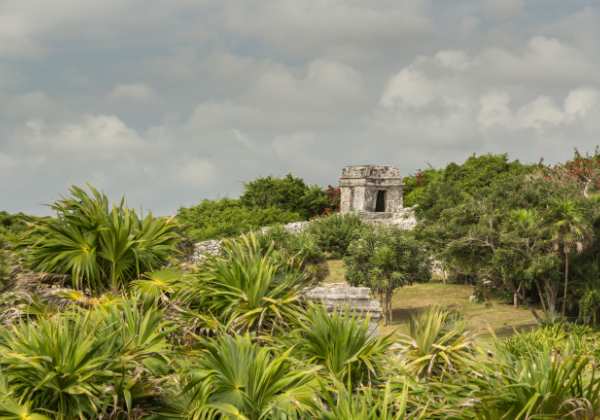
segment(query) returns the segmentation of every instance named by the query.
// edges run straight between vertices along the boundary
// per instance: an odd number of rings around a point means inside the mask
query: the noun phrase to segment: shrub
[[[306,232],[294,233],[287,232],[282,226],[275,226],[258,235],[257,238],[260,248],[265,251],[272,247],[274,252],[282,263],[286,263],[301,268],[308,276],[315,283],[325,278],[328,273],[328,268],[325,254],[318,245],[314,236]]]
[[[80,311],[62,313],[48,318],[41,318],[34,322],[18,324],[3,332],[0,338],[0,369],[12,394],[18,401],[26,401],[34,409],[53,414],[53,418],[61,419],[84,418],[98,418],[109,413],[126,413],[132,409],[134,400],[153,395],[147,381],[152,366],[163,360],[168,349],[164,337],[166,332],[161,313],[155,310],[144,312],[134,303],[124,302],[107,308],[100,308],[90,312]]]
[[[525,354],[517,358],[510,356],[493,364],[490,368],[490,374],[483,379],[484,392],[482,398],[482,405],[479,411],[479,418],[490,419],[569,418],[594,419],[600,415],[600,376],[593,358],[583,354],[561,353],[550,351],[545,347],[529,354]]]
[[[69,275],[73,286],[78,289],[87,288],[97,293],[110,287],[113,291],[128,284],[130,280],[137,278],[143,273],[160,267],[174,251],[177,238],[174,223],[169,219],[156,218],[149,214],[143,218],[138,217],[135,211],[125,207],[124,200],[110,210],[107,196],[90,186],[90,194],[78,187],[71,187],[71,197],[59,201],[51,206],[57,212],[57,218],[44,221],[38,224],[36,232],[40,237],[29,240],[31,267],[39,271]]]
[[[450,311],[435,307],[415,317],[411,317],[409,335],[402,335],[399,340],[401,356],[404,370],[408,373],[420,377],[440,377],[449,376],[464,372],[472,363],[475,350],[474,340],[470,333],[466,332],[460,323],[452,321]]]
[[[387,360],[387,353],[391,344],[391,336],[379,336],[370,331],[368,319],[360,319],[350,313],[336,312],[329,314],[323,306],[312,306],[307,312],[295,334],[297,338],[299,354],[308,362],[317,364],[325,368],[332,377],[343,383],[350,383],[355,386],[371,384],[379,382]]]
[[[349,246],[351,242],[359,237],[367,228],[357,215],[342,215],[336,214],[313,221],[308,228],[308,232],[314,236],[319,247],[327,253],[336,258],[340,258],[346,255]]]
[[[332,205],[328,196],[320,187],[307,185],[303,180],[289,174],[282,178],[278,178],[270,176],[257,179],[245,184],[244,192],[240,198],[241,203],[246,207],[263,209],[273,207],[286,211],[299,213],[304,219],[323,214],[324,211]]]
[[[246,207],[240,200],[223,199],[214,201],[206,200],[195,206],[178,209],[177,219],[185,236],[196,242],[216,238],[228,238],[259,229],[264,226],[287,223],[301,220],[302,216],[296,210],[286,210],[275,207],[257,208]]]
[[[299,368],[287,352],[280,354],[270,347],[262,347],[255,343],[247,336],[223,336],[205,343],[205,350],[202,355],[183,368],[183,381],[186,385],[186,404],[179,408],[185,418],[240,418],[254,420],[273,418],[297,418],[302,414],[308,414],[314,404],[316,385],[314,369]]]
[[[186,277],[179,293],[181,298],[192,308],[215,316],[229,329],[236,331],[253,331],[262,332],[271,331],[279,324],[286,324],[291,320],[297,318],[300,307],[300,291],[306,282],[306,276],[297,268],[283,262],[273,254],[272,247],[263,252],[260,248],[255,235],[247,235],[235,241],[226,241],[223,245],[223,255],[210,257],[203,264],[200,272],[192,276]]]
[[[383,389],[372,387],[362,388],[354,392],[349,391],[346,387],[339,383],[333,388],[334,392],[325,395],[325,406],[320,418],[326,420],[400,420],[406,418],[408,395],[408,387],[404,387],[397,395],[393,391],[388,383]]]

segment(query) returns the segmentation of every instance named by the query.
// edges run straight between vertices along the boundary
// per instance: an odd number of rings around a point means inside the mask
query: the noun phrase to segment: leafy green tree
[[[382,228],[365,231],[360,238],[352,242],[348,249],[348,255],[344,260],[347,267],[347,280],[354,286],[360,285],[369,287],[379,297],[383,307],[384,317],[386,323],[390,322],[392,317],[392,297],[395,289],[415,281],[428,281],[431,275],[428,254],[423,246],[410,232],[402,231],[392,228]]]
[[[569,264],[572,253],[577,252],[581,252],[591,233],[591,228],[589,219],[585,215],[580,203],[572,199],[567,198],[563,198],[553,202],[550,212],[553,238],[557,248],[562,255],[564,263],[564,282],[561,315],[565,316],[566,313],[569,281]]]
[[[245,184],[244,192],[240,198],[242,204],[247,207],[252,208],[267,208],[274,207],[282,210],[299,213],[304,219],[323,214],[326,208],[330,208],[332,204],[326,192],[317,186],[309,186],[300,178],[289,174],[282,178],[278,178],[270,176],[259,178]]]
[[[110,287],[114,292],[145,272],[160,268],[174,251],[177,238],[174,222],[170,219],[156,218],[149,214],[141,219],[135,211],[126,207],[124,200],[110,208],[108,197],[91,186],[89,195],[84,189],[75,186],[70,189],[71,196],[54,203],[51,207],[56,213],[56,218],[41,221],[36,225],[35,234],[24,243],[29,246],[29,257],[32,268],[39,271],[66,275],[70,277],[73,287],[80,289],[87,288],[97,293]]]

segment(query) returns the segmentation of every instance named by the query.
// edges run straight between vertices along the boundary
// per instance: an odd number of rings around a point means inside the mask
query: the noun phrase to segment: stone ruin
[[[377,165],[355,165],[343,168],[339,184],[341,193],[340,212],[344,214],[354,213],[359,215],[365,222],[375,224],[383,224],[395,226],[401,229],[412,229],[416,224],[416,218],[414,214],[414,208],[403,208],[403,185],[399,169],[391,166]]]
[[[332,283],[316,287],[309,290],[304,295],[307,300],[317,303],[323,304],[329,312],[338,311],[349,311],[349,313],[358,317],[369,319],[369,327],[371,332],[376,332],[378,323],[382,317],[382,309],[379,301],[371,297],[371,293],[369,287],[354,287],[344,283]]]
[[[222,244],[222,240],[218,239],[213,239],[195,243],[191,259],[191,263],[198,263],[210,255],[217,255],[221,252]],[[307,221],[301,221],[297,222],[293,222],[283,225],[283,229],[290,233],[296,234],[301,232],[308,226],[309,222]],[[268,226],[263,228],[259,231],[264,234],[273,228]]]
[[[412,229],[417,223],[413,208],[403,208],[403,185],[399,169],[391,166],[373,165],[358,165],[344,167],[340,181],[340,190],[341,194],[340,213],[345,214],[355,213],[364,221],[371,224],[384,224],[408,230]],[[345,283],[334,283],[316,287],[305,292],[305,298],[310,301],[321,303],[331,312],[337,310],[349,310],[352,314],[369,319],[370,330],[376,333],[378,323],[382,317],[382,310],[379,301],[372,298],[369,288],[365,287],[352,287]],[[218,254],[221,250],[222,240],[209,240],[195,244],[192,263],[200,263],[206,256]],[[288,231],[295,234],[307,228],[309,221],[291,223],[283,226]],[[261,232],[268,231],[269,227],[264,227]]]

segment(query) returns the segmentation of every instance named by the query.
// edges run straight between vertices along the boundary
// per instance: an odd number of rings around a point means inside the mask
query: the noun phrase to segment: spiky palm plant
[[[280,353],[269,347],[262,347],[252,341],[249,335],[243,336],[225,336],[207,341],[205,351],[198,359],[184,368],[184,379],[187,383],[185,389],[187,406],[183,407],[183,416],[190,419],[221,418],[233,418],[255,420],[278,418],[295,418],[299,415],[309,413],[313,407],[316,387],[315,377],[316,369],[299,368],[290,355],[290,350]]]
[[[478,412],[479,418],[490,419],[557,419],[561,418],[584,419],[597,419],[600,414],[600,374],[597,370],[593,358],[582,354],[561,354],[546,348],[518,358],[510,358],[493,364],[489,369],[494,371],[483,379],[482,387],[484,391],[481,399],[482,404]]]
[[[215,256],[207,259],[199,273],[193,276],[187,276],[178,293],[178,298],[187,303],[193,311],[195,309],[212,314],[231,330],[239,332],[248,331],[263,332],[272,331],[277,325],[286,324],[291,320],[297,318],[300,308],[300,292],[305,280],[305,275],[300,271],[283,263],[273,255],[272,249],[261,250],[254,235],[247,235],[236,241],[227,241],[223,248],[223,256]]]
[[[320,418],[324,420],[396,420],[406,419],[408,396],[408,386],[403,387],[402,391],[398,394],[394,393],[389,383],[385,385],[382,389],[371,387],[360,388],[355,392],[350,391],[344,385],[337,383],[333,389],[333,392],[329,392],[324,395],[324,404]],[[420,418],[414,415],[413,418]]]
[[[299,354],[308,362],[322,366],[338,381],[354,384],[355,386],[377,382],[388,360],[387,353],[392,343],[390,335],[378,335],[370,331],[368,319],[361,319],[348,312],[336,312],[329,314],[323,306],[312,306],[301,319],[299,328],[295,332],[295,341],[298,347]]]
[[[145,311],[135,302],[124,301],[110,306],[99,306],[90,311],[75,309],[33,322],[17,324],[0,334],[0,370],[6,379],[7,385],[17,400],[27,402],[35,409],[50,413],[56,419],[97,418],[103,415],[132,412],[134,401],[152,398],[156,394],[151,377],[164,364],[168,349],[164,336],[168,331],[162,319],[162,314],[155,309]]]
[[[8,386],[4,377],[0,376],[0,420],[50,420],[50,418],[40,413],[33,410],[31,406],[31,402],[21,402],[16,399]]]
[[[132,291],[140,296],[146,301],[156,303],[161,302],[165,303],[169,301],[170,296],[174,294],[179,288],[183,274],[177,270],[165,269],[144,274],[142,278],[132,281],[130,286]]]
[[[170,220],[154,217],[150,214],[141,220],[133,210],[127,208],[123,199],[119,204],[109,208],[108,198],[91,186],[89,194],[79,187],[71,187],[71,197],[59,201],[50,207],[58,214],[55,219],[43,219],[36,228],[36,234],[25,244],[30,246],[30,263],[35,270],[52,273],[69,275],[74,288],[87,288],[94,292],[100,292],[108,288],[115,291],[143,273],[160,267],[174,250],[176,238],[174,223]]]
[[[422,377],[425,376],[429,377],[434,376],[439,377],[460,372],[469,366],[472,361],[475,349],[473,336],[458,323],[451,323],[450,318],[450,313],[445,309],[434,307],[417,316],[411,318],[409,334],[401,335],[399,340],[400,348],[400,356],[406,372]]]

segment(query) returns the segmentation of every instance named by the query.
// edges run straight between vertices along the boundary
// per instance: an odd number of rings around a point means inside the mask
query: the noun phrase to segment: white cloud
[[[384,107],[390,108],[395,105],[400,104],[414,108],[420,108],[429,104],[436,96],[436,88],[433,82],[428,79],[425,75],[416,70],[406,68],[401,71],[388,82],[380,101]]]
[[[590,88],[579,88],[569,92],[568,96],[566,97],[564,106],[566,114],[571,117],[578,117],[582,118],[587,116],[591,109],[595,107],[600,101],[600,92],[598,89]]]
[[[177,172],[179,181],[184,183],[187,185],[199,187],[213,182],[216,176],[217,169],[213,163],[205,159],[191,158],[181,162]]]
[[[145,146],[144,142],[137,132],[127,126],[117,116],[103,115],[86,115],[76,122],[57,125],[48,124],[45,120],[29,120],[20,132],[22,141],[38,153],[42,151],[49,153],[56,153],[64,156],[75,155],[79,159],[89,160],[102,159],[110,159],[122,157],[124,152],[136,152],[142,150]]]
[[[499,91],[485,93],[480,99],[480,110],[478,116],[478,124],[485,129],[495,126],[508,126],[512,123],[513,117],[510,107],[510,96],[508,93]]]
[[[524,128],[533,128],[537,130],[542,130],[553,126],[557,126],[565,122],[565,115],[552,98],[544,96],[540,96],[519,109],[516,115],[516,126]]]

